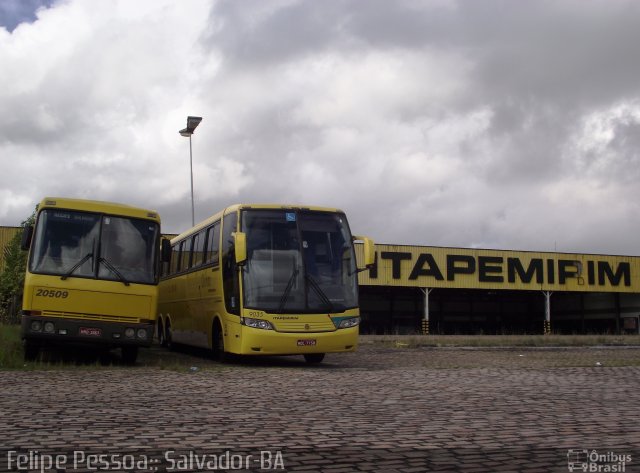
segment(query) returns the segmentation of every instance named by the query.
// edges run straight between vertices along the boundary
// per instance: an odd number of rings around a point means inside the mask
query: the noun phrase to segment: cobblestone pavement
[[[176,354],[186,368],[164,369],[144,366],[149,357],[170,356],[157,347],[146,353],[138,367],[74,367],[70,369],[22,372],[0,372],[0,471],[56,471],[45,467],[57,460],[60,471],[92,471],[99,467],[113,471],[265,471],[270,467],[286,471],[345,473],[349,472],[502,471],[603,471],[640,471],[640,348],[522,349],[447,349],[401,348],[378,344],[364,344],[355,354],[329,355],[321,366],[306,366],[301,358],[246,359],[227,366],[189,353]]]

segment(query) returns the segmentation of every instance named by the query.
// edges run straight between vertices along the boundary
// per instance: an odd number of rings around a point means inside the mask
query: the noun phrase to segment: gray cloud
[[[60,194],[128,202],[158,209],[168,232],[179,232],[190,224],[188,142],[177,134],[188,114],[205,117],[193,138],[196,217],[202,219],[230,203],[244,201],[304,203],[341,207],[349,213],[352,229],[384,242],[450,246],[464,246],[639,254],[635,236],[640,230],[634,198],[640,137],[639,36],[640,5],[630,0],[620,2],[567,0],[562,2],[458,1],[271,1],[191,0],[177,6],[168,1],[131,2],[116,8],[115,3],[68,0],[38,13],[38,20],[0,33],[0,61],[8,66],[0,80],[0,106],[9,112],[0,116],[0,156],[7,170],[0,178],[0,225],[18,224],[44,194]]]

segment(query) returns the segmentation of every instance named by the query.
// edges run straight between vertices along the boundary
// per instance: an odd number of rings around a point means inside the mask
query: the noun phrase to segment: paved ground
[[[355,354],[328,355],[323,364],[312,368],[295,358],[276,358],[225,365],[188,353],[170,356],[156,348],[144,355],[138,367],[74,367],[70,369],[28,372],[0,372],[0,471],[43,470],[56,460],[68,471],[91,471],[95,466],[116,471],[269,471],[268,467],[286,471],[347,473],[354,471],[399,472],[449,471],[569,471],[569,465],[577,471],[640,471],[640,349],[428,349],[366,344]],[[148,367],[158,358],[171,356],[178,360],[173,370]]]

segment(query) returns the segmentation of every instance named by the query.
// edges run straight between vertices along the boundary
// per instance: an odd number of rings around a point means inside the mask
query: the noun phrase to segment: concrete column
[[[421,326],[423,335],[429,335],[429,295],[434,288],[420,288],[424,295],[424,316],[422,320]]]
[[[551,314],[550,301],[551,296],[553,293],[549,291],[541,291],[545,297],[545,313],[544,330],[543,334],[547,335],[551,334],[551,323],[550,318]]]
[[[621,308],[620,293],[615,293],[614,296],[614,300],[616,312],[616,334],[619,334],[618,335],[622,333],[622,327],[621,320],[622,312]]]

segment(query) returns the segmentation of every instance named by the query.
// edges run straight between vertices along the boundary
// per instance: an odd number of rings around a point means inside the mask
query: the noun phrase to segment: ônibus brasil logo
[[[569,472],[604,472],[615,473],[626,472],[626,465],[632,461],[631,455],[625,454],[620,454],[610,451],[605,453],[601,453],[596,450],[580,449],[570,449],[567,453],[567,465]]]

